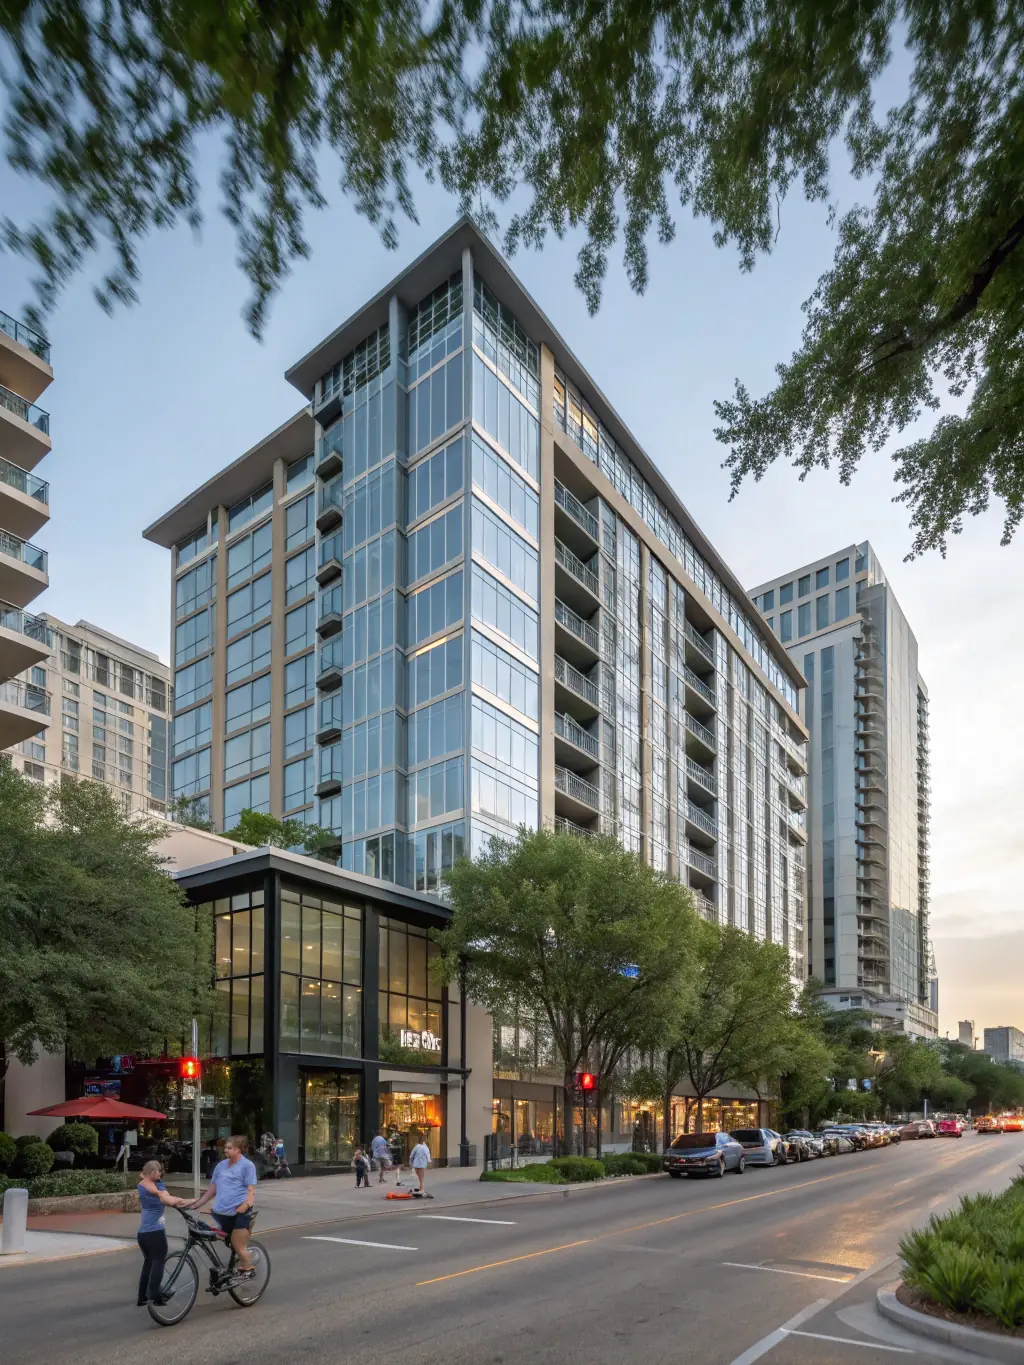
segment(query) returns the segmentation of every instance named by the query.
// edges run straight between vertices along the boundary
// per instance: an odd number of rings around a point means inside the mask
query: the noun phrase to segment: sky
[[[866,458],[849,489],[830,471],[818,471],[803,482],[784,464],[731,502],[711,402],[730,395],[736,376],[761,395],[800,340],[803,302],[831,260],[834,241],[824,208],[793,196],[783,204],[777,247],[748,274],[741,273],[735,252],[713,246],[709,225],[680,214],[675,242],[651,245],[650,286],[642,298],[631,293],[618,256],[613,256],[600,312],[591,318],[573,283],[578,238],[550,239],[542,252],[520,252],[511,265],[743,583],[751,586],[854,542],[870,539],[919,643],[920,668],[930,691],[933,752],[932,930],[940,980],[940,1031],[956,1035],[958,1019],[1024,1028],[1023,838],[1020,831],[1020,777],[1024,737],[1019,681],[1024,673],[1024,533],[1003,549],[1000,507],[971,522],[947,553],[903,563],[912,539],[905,508],[893,505],[892,461],[885,452]],[[48,327],[56,379],[41,402],[51,414],[53,452],[36,472],[51,483],[51,521],[35,539],[49,551],[51,587],[35,606],[71,623],[83,618],[169,658],[170,555],[140,538],[144,527],[296,411],[303,400],[284,380],[284,371],[450,226],[458,208],[439,188],[417,186],[418,224],[401,222],[398,252],[385,251],[375,230],[338,196],[308,223],[311,257],[297,266],[273,305],[262,345],[249,336],[241,316],[246,294],[232,235],[211,193],[200,239],[183,230],[152,237],[141,247],[141,303],[108,317],[91,297],[95,261],[63,297]],[[19,259],[0,254],[0,308],[19,316],[30,295],[30,269]],[[0,164],[0,205],[15,221],[24,221],[40,204],[38,191]],[[846,209],[863,190],[839,180],[838,207]]]

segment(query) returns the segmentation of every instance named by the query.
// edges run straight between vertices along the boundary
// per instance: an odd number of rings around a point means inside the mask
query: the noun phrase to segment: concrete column
[[[214,650],[212,658],[212,732],[210,818],[218,830],[223,829],[223,768],[226,698],[227,578],[227,556],[228,514],[225,506],[219,506],[212,512],[218,527],[216,580]]]
[[[286,494],[287,465],[283,459],[278,459],[273,466],[272,556],[271,565],[271,629],[272,633],[270,806],[272,815],[281,819],[283,812],[283,745],[285,618],[285,572],[286,538],[285,511],[281,504]]]
[[[542,826],[553,826],[555,817],[554,754],[555,563],[554,554],[554,434],[553,411],[554,383],[554,355],[546,345],[542,345],[540,355],[540,604],[540,730],[539,741],[540,771],[539,775],[540,821]]]

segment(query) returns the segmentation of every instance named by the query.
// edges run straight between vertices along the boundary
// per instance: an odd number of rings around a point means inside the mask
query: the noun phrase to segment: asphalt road
[[[191,1316],[176,1328],[160,1329],[134,1303],[139,1258],[134,1251],[0,1271],[0,1357],[6,1365],[172,1362],[176,1365],[353,1362],[386,1365],[576,1365],[654,1365],[692,1361],[709,1365],[879,1365],[973,1359],[900,1336],[873,1315],[874,1288],[891,1279],[899,1236],[967,1191],[1003,1188],[1024,1158],[1024,1136],[967,1137],[921,1142],[715,1180],[648,1178],[607,1187],[445,1209],[443,1216],[415,1203],[369,1218],[351,1218],[264,1234],[274,1268],[264,1300],[247,1310],[201,1292]]]

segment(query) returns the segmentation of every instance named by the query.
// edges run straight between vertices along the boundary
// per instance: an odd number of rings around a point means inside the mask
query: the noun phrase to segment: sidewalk
[[[375,1171],[369,1188],[356,1189],[354,1174],[298,1177],[260,1183],[258,1195],[259,1216],[257,1234],[288,1227],[303,1226],[349,1217],[373,1217],[421,1206],[424,1200],[399,1201],[384,1199],[387,1192],[396,1190],[394,1175],[388,1176],[385,1184],[378,1184]],[[580,1190],[586,1187],[480,1182],[480,1167],[466,1168],[443,1168],[427,1171],[426,1190],[433,1196],[432,1209],[561,1193],[568,1189]],[[104,1213],[68,1213],[29,1218],[30,1229],[134,1239],[138,1225],[138,1214]],[[190,1195],[191,1185],[186,1177],[175,1175],[167,1183],[175,1194]],[[171,1209],[167,1214],[167,1231],[172,1237],[185,1227]],[[403,1190],[415,1188],[415,1177],[411,1171],[402,1171]]]
[[[126,1250],[135,1246],[135,1240],[57,1231],[43,1231],[29,1230],[26,1235],[26,1248],[24,1254],[10,1254],[0,1255],[0,1273],[6,1267],[30,1265],[42,1262],[57,1261],[85,1255],[93,1255]]]

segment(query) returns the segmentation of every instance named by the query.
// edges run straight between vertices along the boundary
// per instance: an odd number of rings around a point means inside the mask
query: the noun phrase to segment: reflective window
[[[810,575],[806,575],[799,578],[798,585],[798,593],[799,597],[804,597],[810,593]]]
[[[514,461],[536,480],[539,476],[539,421],[495,372],[475,353],[473,360],[473,415],[483,428],[511,457]]]
[[[536,540],[539,536],[539,499],[532,489],[512,468],[474,433],[473,442],[473,485],[480,489]]]
[[[343,666],[348,667],[384,649],[390,649],[395,644],[395,594],[389,590],[386,594],[347,614],[344,619],[344,627],[340,638],[342,645],[341,655]],[[398,602],[404,604],[404,599],[398,594]]]
[[[268,766],[270,759],[270,724],[264,724],[245,733],[226,740],[224,748],[224,782],[230,782],[257,769]]]
[[[250,522],[271,509],[273,502],[273,486],[272,481],[256,492],[241,500],[228,510],[228,535],[232,534]]]
[[[472,682],[534,720],[539,718],[539,687],[537,674],[475,631],[472,640]]]
[[[316,620],[316,600],[311,600],[305,604],[288,612],[285,617],[285,655],[289,656],[314,644]]]
[[[288,466],[286,474],[286,494],[290,495],[313,481],[314,457],[313,452],[295,461]]]
[[[408,766],[412,767],[463,749],[463,726],[464,694],[454,693],[448,697],[411,713],[407,722]],[[356,745],[355,772],[359,771],[358,762],[359,746]]]
[[[443,873],[449,870],[466,852],[464,822],[460,820],[410,835],[407,841],[407,881],[416,889],[426,891],[438,891]]]
[[[212,642],[214,606],[196,614],[175,628],[175,664],[179,665],[209,650]]]
[[[270,692],[271,680],[268,674],[228,691],[226,695],[226,722],[225,727],[228,732],[239,729],[256,721],[268,718],[270,713]]]
[[[815,605],[816,610],[815,615],[815,630],[823,629],[829,625],[829,598],[827,594],[817,598]]]
[[[286,812],[311,803],[313,799],[314,777],[314,757],[310,755],[296,761],[286,764],[284,768],[284,808]]]
[[[361,1056],[362,912],[359,907],[281,887],[281,1024],[280,1045],[282,1051],[357,1057]]]
[[[474,759],[472,767],[472,808],[474,812],[513,829],[523,825],[529,828],[537,828],[537,807],[536,784],[521,783],[514,775]]]
[[[538,777],[538,735],[478,697],[473,697],[473,730],[472,744],[474,750],[496,760],[498,765],[536,784]]]
[[[463,288],[461,271],[457,271],[409,312],[405,354],[411,374],[421,377],[462,345]]]
[[[407,565],[406,583],[410,585],[420,579],[436,572],[450,561],[461,557],[463,549],[463,509],[461,502],[408,536]]]
[[[844,619],[850,615],[849,596],[850,590],[848,586],[836,590],[835,597],[835,620],[839,621]]]
[[[212,689],[212,656],[208,655],[195,663],[177,670],[174,675],[175,701],[176,708],[185,707],[209,695]]]
[[[227,548],[227,583],[229,588],[236,586],[269,566],[272,554],[272,527],[269,521],[251,534],[244,537]]]
[[[313,748],[315,723],[313,706],[308,706],[301,710],[290,713],[284,717],[284,755],[286,759],[299,755]]]
[[[525,592],[536,601],[538,597],[539,557],[535,550],[478,500],[474,498],[472,508],[472,525],[473,549],[480,554],[512,583]]]
[[[175,585],[176,605],[176,616],[179,620],[213,600],[215,596],[216,578],[216,555],[215,553],[178,578]]]
[[[460,351],[419,381],[408,393],[408,441],[410,458],[428,446],[462,421],[464,413],[463,370],[463,357]]]
[[[474,565],[472,572],[472,609],[474,618],[487,624],[505,636],[520,649],[536,661],[539,657],[539,614],[478,565]]]
[[[236,1056],[263,1052],[264,1008],[264,925],[263,893],[259,891],[238,894],[202,907],[214,913],[216,994],[213,1007],[211,1050],[213,1056]]]
[[[226,652],[226,683],[230,685],[242,679],[269,667],[271,662],[271,626],[269,623],[228,644]]]
[[[210,748],[205,748],[173,763],[171,767],[172,797],[190,796],[210,787]]]
[[[314,520],[314,500],[312,492],[287,506],[285,510],[285,550],[291,551],[308,540],[312,539],[315,533]]]
[[[205,524],[201,529],[179,542],[176,547],[176,567],[181,568],[201,553],[207,549],[210,543]]]
[[[426,648],[408,659],[408,701],[410,707],[417,706],[463,684],[463,635],[459,633]]]
[[[208,702],[200,706],[176,716],[172,724],[172,756],[177,757],[193,749],[210,743],[212,736],[212,704]]]
[[[791,609],[780,613],[780,638],[783,643],[790,641],[793,637],[793,613]]]
[[[780,585],[779,592],[779,605],[783,606],[793,601],[793,591],[794,587],[793,582]]]
[[[395,651],[390,651],[351,670],[345,677],[340,706],[342,724],[348,725],[376,712],[404,704],[404,696],[396,695]],[[335,717],[337,705],[337,694],[321,699],[321,726],[326,723],[325,717]],[[397,676],[402,680],[404,671],[399,667]]]
[[[464,759],[460,756],[419,770],[408,775],[408,813],[406,818],[399,809],[398,819],[411,825],[463,809],[464,802]],[[358,826],[352,832],[359,833]]]
[[[474,277],[474,292],[473,339],[476,346],[535,408],[539,408],[539,352],[537,346],[531,341],[509,309],[499,302],[480,278]]]
[[[850,566],[850,561],[848,557],[837,562],[835,568],[835,579],[837,583],[845,580],[849,578]]]
[[[394,824],[397,820],[406,824],[404,805],[404,789],[405,777],[390,770],[346,785],[342,790],[340,803],[342,833],[346,837],[363,833],[369,830]],[[398,809],[396,813],[396,781],[400,788]]]
[[[826,567],[817,570],[815,577],[815,585],[816,589],[821,589],[829,586],[829,569],[827,565]]]
[[[463,443],[461,436],[409,470],[407,478],[407,505],[406,519],[409,524],[425,515],[433,508],[460,491],[463,485]]]
[[[395,580],[395,558],[396,532],[392,530],[345,557],[343,568],[343,604],[346,610],[393,587]]]
[[[224,789],[224,829],[232,829],[237,823],[243,811],[247,809],[268,814],[270,809],[269,774],[263,774]]]
[[[343,507],[343,548],[347,551],[369,539],[377,536],[396,521],[396,467],[394,459],[389,459],[381,468],[350,486],[344,494]]]
[[[321,749],[321,775],[343,776],[349,779],[396,765],[405,767],[407,763],[406,748],[404,737],[406,722],[404,717],[392,711],[387,711],[344,730],[341,744]]]
[[[459,570],[408,596],[406,608],[408,627],[408,642],[411,646],[461,621],[464,613],[463,594],[463,570]]]
[[[271,586],[271,576],[269,572],[227,596],[227,635],[232,636],[270,616]]]
[[[286,710],[299,705],[313,697],[315,690],[316,663],[314,654],[310,654],[290,661],[284,667],[284,705]]]
[[[315,569],[316,565],[315,546],[311,546],[304,551],[285,560],[285,602],[289,606],[313,592],[315,587]]]
[[[766,612],[774,609],[774,590],[769,590],[763,594],[761,602],[761,609]]]
[[[798,605],[798,634],[801,638],[811,632],[811,607],[809,602]]]

